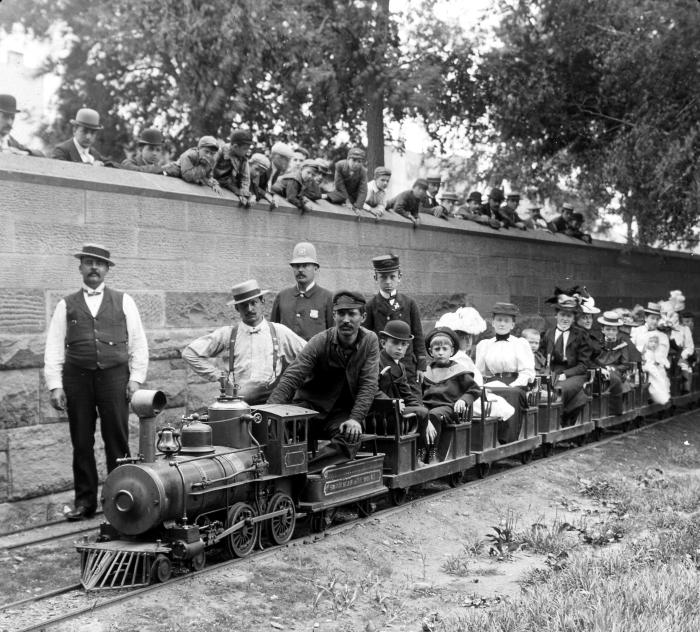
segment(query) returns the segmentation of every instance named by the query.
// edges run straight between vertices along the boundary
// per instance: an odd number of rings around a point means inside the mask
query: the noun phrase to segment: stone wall
[[[332,289],[351,288],[370,294],[374,289],[370,258],[390,251],[401,256],[404,290],[417,298],[427,325],[452,305],[450,295],[463,292],[483,314],[497,300],[514,300],[525,313],[545,312],[543,301],[556,284],[586,284],[602,308],[665,297],[671,288],[684,289],[691,309],[700,305],[700,268],[694,256],[657,251],[625,251],[620,245],[598,242],[590,246],[562,236],[520,231],[496,231],[462,220],[443,221],[424,215],[424,225],[414,230],[406,219],[392,215],[378,222],[333,205],[319,205],[305,216],[283,202],[272,212],[265,207],[239,208],[228,194],[218,198],[211,190],[166,177],[31,158],[0,155],[0,504],[69,490],[71,452],[65,420],[50,408],[41,370],[45,329],[58,298],[80,286],[76,260],[71,255],[85,242],[99,242],[111,249],[116,263],[107,280],[112,287],[128,291],[136,300],[147,329],[151,358],[147,387],[164,389],[170,401],[166,419],[212,400],[217,390],[187,373],[178,351],[192,338],[229,321],[235,312],[226,303],[231,285],[255,277],[265,288],[278,289],[292,283],[288,262],[294,243],[306,239],[316,244],[321,264],[320,284]]]

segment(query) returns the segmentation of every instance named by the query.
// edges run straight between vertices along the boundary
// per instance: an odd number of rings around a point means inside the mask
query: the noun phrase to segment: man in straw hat
[[[70,121],[73,129],[73,137],[54,147],[51,157],[55,159],[97,166],[103,166],[106,160],[93,146],[97,137],[97,133],[103,129],[98,112],[89,108],[80,108],[76,114],[75,118]]]
[[[332,292],[319,286],[315,280],[317,274],[320,267],[317,258],[316,250],[312,243],[300,242],[294,247],[290,264],[294,274],[296,285],[282,290],[275,297],[270,318],[272,322],[284,324],[297,334],[307,341],[314,335],[332,326],[333,322]]]
[[[6,94],[0,94],[0,153],[10,153],[18,155],[44,156],[42,152],[31,150],[20,143],[11,135],[11,131],[14,124],[16,114],[20,112],[17,108],[17,103],[14,96]]]
[[[232,287],[233,300],[227,305],[234,305],[241,322],[221,327],[191,342],[182,352],[182,357],[194,372],[212,382],[218,381],[222,371],[210,359],[228,350],[228,379],[239,387],[239,394],[248,404],[261,404],[266,402],[268,396],[284,371],[304,346],[305,341],[283,324],[270,324],[264,317],[264,295],[270,291],[260,289],[258,282],[252,279]]]
[[[105,278],[113,264],[108,250],[98,244],[86,244],[74,256],[80,260],[79,271],[83,279],[82,289],[59,300],[48,328],[44,362],[44,373],[52,407],[67,412],[73,451],[73,468],[76,506],[65,514],[68,520],[80,520],[91,517],[97,508],[98,476],[94,453],[94,436],[96,420],[99,413],[101,433],[104,441],[108,473],[117,466],[117,459],[129,455],[128,432],[128,402],[145,380],[148,366],[148,347],[138,310],[132,298],[127,294],[105,287]]]
[[[365,316],[365,299],[360,293],[342,289],[333,296],[334,326],[314,336],[285,373],[268,400],[270,404],[294,403],[318,411],[318,416],[313,419],[309,432],[311,439],[325,438],[330,440],[329,444],[322,447],[309,465],[310,469],[319,470],[328,465],[352,459],[359,449],[364,421],[377,392],[379,367],[379,346],[376,334],[362,327]]]

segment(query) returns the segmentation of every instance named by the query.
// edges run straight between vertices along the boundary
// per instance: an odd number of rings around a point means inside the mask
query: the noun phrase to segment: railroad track
[[[210,565],[199,571],[193,571],[174,577],[166,582],[154,584],[140,588],[119,590],[118,594],[86,593],[80,584],[72,584],[14,602],[0,605],[0,629],[21,632],[32,632],[46,629],[51,626],[77,618],[85,614],[145,595],[184,581],[214,573],[224,569],[229,569],[253,559],[261,560],[273,555],[280,549],[293,545],[294,539],[291,543],[268,547],[248,557],[228,560]],[[511,475],[511,470],[536,467],[541,463],[556,461],[613,442],[622,436],[635,434],[649,428],[666,423],[695,411],[679,411],[672,416],[652,421],[646,421],[623,433],[612,430],[607,437],[576,447],[559,450],[547,457],[540,456],[525,465],[516,464],[514,459],[503,463],[504,471],[492,474],[484,479],[478,478],[460,484],[458,488],[468,488],[480,485],[489,480],[500,480]],[[406,502],[398,506],[389,506],[372,513],[371,518],[386,518],[400,513],[427,500],[432,500],[455,491],[448,488],[407,498]],[[54,611],[63,609],[58,599],[64,600],[69,607],[71,601],[81,601],[80,605],[45,619],[37,612],[49,603]],[[357,518],[338,525],[328,527],[324,532],[325,536],[334,536],[355,527],[363,518]],[[16,614],[13,610],[25,608],[29,611]],[[5,613],[14,617],[6,620]]]

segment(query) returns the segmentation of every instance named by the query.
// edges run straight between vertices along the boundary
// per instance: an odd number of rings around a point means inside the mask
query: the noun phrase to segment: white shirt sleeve
[[[208,359],[208,358],[217,356],[226,349],[229,344],[232,326],[224,326],[191,342],[182,352],[182,359],[199,375],[206,378],[210,381],[216,381],[220,376],[222,369]]]
[[[122,308],[125,315],[128,335],[128,344],[129,366],[130,375],[129,380],[143,384],[146,380],[149,358],[148,345],[146,336],[138,310],[134,301],[126,292],[123,296],[123,301]]]
[[[63,298],[57,304],[48,328],[44,358],[44,375],[47,388],[50,390],[63,387],[62,380],[62,372],[65,359],[65,340],[67,323],[66,312],[66,305]]]
[[[475,364],[478,371],[483,375],[486,369],[485,362],[485,355],[488,341],[486,339],[479,342],[476,347],[475,358]]]

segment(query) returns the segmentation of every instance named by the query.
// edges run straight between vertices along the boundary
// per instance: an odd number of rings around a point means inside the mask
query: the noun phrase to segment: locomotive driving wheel
[[[267,511],[270,512],[285,510],[285,514],[271,518],[267,524],[266,532],[269,537],[275,544],[280,545],[289,541],[293,534],[296,522],[296,516],[294,504],[292,498],[286,494],[281,492],[273,495],[269,502]]]
[[[522,453],[521,456],[521,462],[524,466],[525,465],[531,462],[533,458],[534,452],[534,450],[529,450],[527,451]]]
[[[323,510],[311,514],[309,526],[312,533],[322,533],[331,525],[337,511],[334,507],[333,509]]]
[[[246,557],[253,549],[258,539],[259,531],[259,523],[246,522],[243,526],[226,537],[226,547],[229,553],[235,557]],[[239,522],[249,520],[255,517],[255,511],[252,506],[244,502],[240,502],[233,505],[229,510],[227,519],[226,528],[228,528]]]
[[[455,488],[463,484],[466,480],[466,472],[462,471],[454,472],[447,476],[447,481],[450,487]]]

